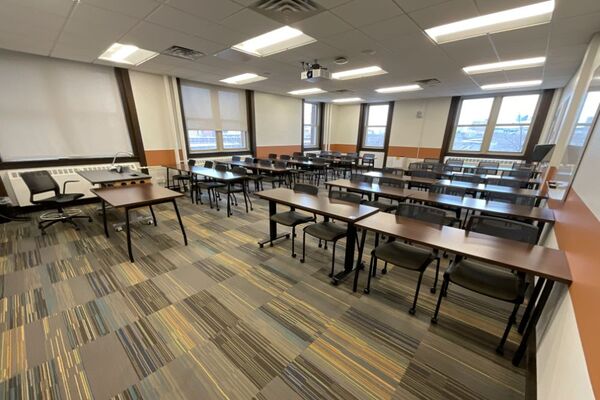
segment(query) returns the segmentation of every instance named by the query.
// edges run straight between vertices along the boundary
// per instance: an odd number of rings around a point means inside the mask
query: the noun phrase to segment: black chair
[[[455,196],[463,198],[466,194],[466,188],[448,186],[444,185],[432,185],[430,189],[432,193],[448,195]],[[462,209],[460,207],[450,206],[445,205],[443,206],[437,206],[454,213],[456,217],[454,221],[451,224],[457,221],[460,221],[461,213]]]
[[[432,164],[436,164],[440,163],[439,159],[437,158],[424,158],[424,163]]]
[[[486,198],[490,201],[494,201],[508,203],[518,205],[533,207],[536,203],[536,197],[511,193],[493,192],[489,192]]]
[[[221,163],[217,163],[214,168],[216,171],[221,172],[227,172],[228,170],[228,166],[225,164]]]
[[[316,221],[316,215],[312,216],[296,212],[292,207],[289,211],[277,213],[270,217],[270,220],[278,224],[290,227],[292,228],[291,236],[292,242],[291,254],[294,259],[296,257],[295,248],[296,226],[310,222]],[[306,184],[296,183],[293,190],[297,193],[303,193],[314,196],[318,195],[318,187]],[[271,241],[271,247],[273,244]]]
[[[452,175],[452,181],[465,182],[477,184],[483,183],[484,179],[479,175],[467,174]]]
[[[181,184],[183,184],[184,193],[186,190],[187,192],[187,183],[191,183],[191,175],[188,173],[180,173],[182,174],[174,175],[173,178],[173,183],[177,182],[178,191],[179,190],[181,190]],[[189,159],[187,163],[187,164],[190,169],[196,165],[196,160],[192,159]]]
[[[227,196],[228,212],[228,218],[231,214],[231,204],[238,206],[237,198],[235,196],[236,193],[242,193],[244,198],[246,214],[248,211],[248,204],[250,204],[250,210],[254,210],[248,194],[247,169],[237,166],[232,168],[231,172],[243,176],[244,178],[238,181],[228,184],[216,187],[215,190],[218,194],[223,194]],[[217,165],[216,170],[220,170],[220,165]]]
[[[478,163],[478,167],[481,168],[485,168],[493,170],[497,170],[499,167],[499,162],[495,161],[491,161],[483,160]]]
[[[500,268],[493,265],[469,259],[461,256],[457,256],[444,274],[442,286],[434,314],[431,321],[437,324],[442,298],[446,295],[450,282],[483,295],[515,304],[500,342],[496,350],[499,354],[503,354],[503,348],[511,328],[516,322],[516,317],[519,307],[524,301],[526,287],[525,274]],[[488,216],[472,216],[467,225],[466,230],[507,239],[533,244],[537,243],[538,228],[529,224]]]
[[[490,178],[487,180],[487,184],[491,185],[502,186],[510,187],[515,188],[522,188],[523,186],[523,182],[519,180],[515,179]]]
[[[59,184],[52,177],[48,171],[43,170],[19,173],[21,177],[30,191],[30,203],[56,209],[56,211],[43,213],[40,217],[40,221],[37,226],[41,231],[42,235],[46,235],[46,228],[59,222],[71,224],[77,231],[80,227],[75,223],[74,219],[86,218],[90,223],[93,219],[88,215],[83,214],[81,210],[77,209],[66,209],[78,199],[84,197],[84,193],[66,193],[66,188],[67,184],[77,182],[77,180],[68,180],[64,182],[61,193]],[[37,200],[34,198],[37,194],[53,192],[55,196]]]
[[[518,170],[504,171],[502,172],[502,176],[506,176],[524,180],[525,181],[531,179],[532,173],[532,171],[527,169],[522,169],[524,170]]]
[[[289,155],[280,155],[279,159],[283,161],[287,161],[291,160],[291,156]]]
[[[498,172],[498,170],[493,168],[483,167],[479,167],[475,169],[475,173],[481,175],[496,175]]]
[[[254,163],[254,158],[250,157],[246,157],[244,160],[244,162],[250,164]]]
[[[205,161],[204,166],[206,168],[213,168],[214,164],[213,161]]]
[[[218,209],[217,195],[215,191],[218,188],[226,185],[223,183],[212,180],[205,176],[203,180],[192,180],[194,188],[195,194],[195,203],[205,204],[202,201],[202,189],[206,190],[208,195],[210,208],[213,209],[213,198]],[[204,168],[214,168],[214,162],[208,160],[204,162]]]
[[[307,157],[312,160],[313,159],[319,156],[317,155],[319,154],[313,153],[307,153]]]
[[[338,162],[333,165],[333,172],[336,177],[342,176],[345,180],[347,174],[352,174],[352,168],[354,164],[354,158],[346,156],[342,156]]]
[[[287,186],[288,184],[288,173],[273,172],[273,173],[263,175],[262,182],[271,183],[273,189],[277,183],[279,188],[283,184]],[[287,161],[273,161],[275,162],[271,165],[276,168],[287,168]],[[261,186],[262,188],[262,183]]]
[[[297,157],[302,157],[303,155],[303,153],[301,152],[293,152],[292,158],[293,157],[295,159],[299,158]]]
[[[375,154],[371,153],[364,153],[362,159],[362,166],[368,167],[367,168],[367,169],[371,169],[374,168],[375,158]]]
[[[278,158],[277,154],[273,153],[270,153],[268,156],[268,158],[272,160],[276,160]]]
[[[414,271],[419,272],[419,276],[415,293],[412,305],[408,312],[414,316],[415,312],[422,279],[424,273],[428,266],[434,261],[436,261],[436,271],[434,284],[430,290],[432,294],[436,292],[440,262],[440,258],[436,250],[424,249],[407,243],[396,241],[391,238],[388,242],[377,246],[372,250],[371,255],[370,267],[367,284],[364,292],[369,294],[370,290],[371,277],[375,275],[377,259],[384,260],[385,264],[382,274],[386,272],[388,263],[407,269]],[[418,204],[402,203],[396,208],[396,215],[421,221],[426,223],[438,225],[444,225],[446,220],[446,211],[428,206]]]
[[[325,249],[327,249],[327,242],[333,242],[331,273],[328,275],[332,278],[334,274],[335,258],[335,252],[337,241],[347,236],[347,227],[342,224],[337,223],[337,224],[332,221],[325,221],[313,224],[304,227],[303,232],[303,239],[302,256],[301,263],[305,263],[306,233],[318,239],[319,239],[319,247],[321,247],[321,241],[325,241]],[[342,201],[356,204],[360,204],[361,200],[360,196],[351,193],[339,191],[329,191],[329,198]],[[359,238],[347,238],[347,240],[356,240]]]
[[[402,176],[404,175],[404,171],[400,168],[388,167],[386,167],[382,169],[384,173],[388,173],[400,176]]]

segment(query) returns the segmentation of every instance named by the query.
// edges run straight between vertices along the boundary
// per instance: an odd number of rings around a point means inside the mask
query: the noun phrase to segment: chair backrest
[[[350,157],[354,158],[354,159],[358,157],[358,153],[354,152],[350,152],[346,154],[348,155],[346,156]]]
[[[480,176],[476,175],[462,174],[460,175],[453,175],[452,179],[453,181],[457,181],[473,183],[478,184],[483,182],[483,180]]]
[[[411,162],[413,163],[409,163],[409,167],[407,168],[411,171],[422,170],[427,170],[428,168],[428,167],[425,163],[417,162]]]
[[[272,164],[272,160],[270,159],[260,159],[258,162],[260,166],[266,167],[270,167]]]
[[[273,166],[276,168],[287,168],[287,161],[278,160],[274,162]]]
[[[21,177],[30,191],[30,201],[34,203],[33,199],[34,195],[48,192],[53,191],[55,195],[60,194],[60,188],[58,184],[52,177],[48,171],[43,170],[41,171],[33,171],[20,173]]]
[[[357,194],[343,191],[335,190],[331,190],[329,193],[329,198],[331,199],[335,199],[352,203],[356,204],[360,204],[361,202],[361,196]]]
[[[205,161],[204,163],[204,167],[207,168],[213,168],[214,164],[213,161]]]
[[[446,159],[445,165],[450,166],[457,166],[462,167],[464,163],[464,160],[462,159],[448,159],[447,161]]]
[[[378,179],[379,185],[382,186],[386,186],[393,187],[401,189],[405,187],[405,182],[401,180],[390,178],[383,177]]]
[[[241,157],[239,156],[232,156],[232,161],[237,162],[241,160]]]
[[[254,162],[254,159],[251,157],[246,157],[244,160],[245,163],[249,163],[249,164]]]
[[[291,156],[289,155],[280,155],[280,160],[282,160],[286,161],[291,159]]]
[[[442,172],[461,172],[462,170],[462,166],[456,165],[447,165],[447,164],[442,166]]]
[[[493,169],[498,169],[499,165],[499,162],[495,161],[487,161],[483,160],[485,161],[481,161],[478,163],[478,167]]]
[[[363,155],[363,159],[375,159],[375,154],[371,153],[364,153]]]
[[[329,161],[325,158],[321,157],[317,157],[312,160],[312,162],[318,164],[325,164]]]
[[[438,177],[437,176],[436,172],[432,171],[424,170],[414,170],[416,171],[411,171],[411,177],[420,178],[435,179]]]
[[[303,153],[301,152],[293,152],[293,156],[294,158],[298,157],[303,156]]]
[[[400,176],[403,176],[404,171],[403,170],[399,168],[390,167],[386,167],[382,169],[384,173],[389,173]]]
[[[396,209],[396,215],[408,218],[416,219],[421,221],[440,225],[444,225],[447,219],[445,210],[440,209],[433,207],[420,204],[406,203],[400,203]]]
[[[523,169],[525,170],[519,170],[503,171],[502,176],[508,176],[523,179],[530,179],[532,174],[531,170]]]
[[[361,182],[370,183],[370,185],[373,181],[373,177],[359,174],[352,174],[350,180],[352,182]]]
[[[219,163],[220,164],[215,165],[215,170],[221,172],[226,172],[228,168],[227,169],[227,165]]]
[[[478,167],[477,169],[476,167],[475,173],[481,175],[493,175],[497,174],[498,170],[497,169],[489,168],[484,168]]]
[[[325,150],[321,151],[320,151],[319,155],[322,156],[324,156],[330,154],[330,152],[328,151],[323,151]]]
[[[426,163],[431,163],[435,164],[439,163],[439,159],[437,158],[425,158],[423,162]]]
[[[303,193],[313,195],[318,195],[318,191],[319,191],[318,187],[313,185],[300,183],[296,183],[294,186],[294,192]]]
[[[442,185],[432,185],[429,190],[433,193],[449,195],[455,196],[464,197],[466,193],[466,188],[448,186]]]
[[[192,168],[193,167],[196,165],[196,160],[194,159],[189,159],[187,163],[188,167]]]
[[[341,152],[337,151],[335,151],[330,154],[333,155],[335,157],[339,157],[341,156]]]
[[[315,153],[308,153],[307,155],[309,159],[313,159],[317,157],[318,155]]]
[[[270,153],[268,156],[268,158],[273,160],[277,159],[278,155],[277,157],[277,154],[273,153]]]
[[[486,181],[489,185],[508,186],[506,187],[520,188],[523,186],[523,182],[515,179],[490,178]]]
[[[476,215],[478,216],[472,216],[467,223],[466,230],[507,239],[533,244],[536,244],[538,240],[539,228],[533,225],[522,222],[496,217]]]
[[[294,159],[298,161],[304,162],[309,161],[308,157],[300,155],[301,156],[294,156]]]
[[[512,193],[492,192],[487,195],[488,201],[494,201],[519,205],[532,207],[535,206],[536,198],[532,196],[521,195]]]
[[[246,175],[248,174],[246,169],[243,167],[237,166],[233,166],[235,167],[232,167],[231,171],[236,174],[245,176]]]

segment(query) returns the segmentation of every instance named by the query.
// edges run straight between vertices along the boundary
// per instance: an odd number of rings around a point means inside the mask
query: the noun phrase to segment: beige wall
[[[351,145],[356,146],[358,134],[358,129],[360,110],[360,105],[356,104],[350,105],[332,105],[331,127],[330,144],[337,145]]]
[[[254,96],[255,104],[255,117],[257,157],[266,157],[269,153],[282,154],[290,154],[301,149],[302,99],[256,92]]]

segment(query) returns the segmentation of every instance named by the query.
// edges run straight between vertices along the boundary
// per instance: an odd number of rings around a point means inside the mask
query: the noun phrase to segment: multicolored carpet
[[[511,333],[504,358],[494,352],[511,307],[453,286],[443,305],[438,326],[429,323],[437,296],[428,292],[433,280],[433,267],[426,273],[415,317],[408,314],[417,278],[413,272],[391,267],[388,274],[375,277],[370,295],[361,293],[367,275],[362,272],[359,293],[351,293],[351,279],[334,288],[329,282],[331,249],[318,248],[315,239],[308,239],[306,264],[290,257],[290,241],[259,249],[256,242],[267,235],[267,203],[254,198],[254,210],[247,215],[239,205],[231,218],[206,206],[192,205],[188,198],[179,201],[190,245],[185,247],[171,205],[157,207],[158,227],[136,224],[132,230],[135,264],[128,261],[124,232],[111,231],[110,239],[104,238],[100,215],[96,215],[93,223],[81,222],[80,232],[61,223],[42,237],[34,222],[0,224],[0,399],[254,399],[267,400],[300,399],[524,399],[526,371],[509,363],[520,336]],[[110,222],[119,222],[123,217],[119,211],[110,211]],[[343,251],[337,250],[337,268],[342,268]],[[85,210],[92,213],[95,207],[87,206]]]

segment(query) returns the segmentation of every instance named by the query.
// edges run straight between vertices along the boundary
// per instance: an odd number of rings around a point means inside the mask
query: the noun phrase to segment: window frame
[[[177,85],[179,101],[179,106],[182,120],[183,134],[185,143],[187,158],[203,158],[238,155],[254,155],[256,152],[255,142],[256,143],[255,131],[254,104],[254,91],[250,90],[245,90],[246,104],[246,115],[247,121],[246,142],[247,145],[245,149],[223,149],[222,130],[215,130],[217,139],[217,149],[204,151],[191,151],[190,144],[186,122],[185,112],[181,87],[181,79],[177,77]]]
[[[317,102],[307,101],[303,99],[302,101],[301,118],[301,129],[300,136],[301,152],[307,151],[322,150],[323,139],[324,112],[324,102]],[[313,126],[309,124],[305,124],[304,115],[304,108],[306,103],[316,105],[317,115],[316,135],[317,135],[316,146],[311,146],[309,147],[304,145],[304,129],[305,125]]]
[[[497,159],[511,159],[518,160],[529,159],[535,146],[538,142],[542,132],[555,91],[555,89],[544,89],[542,90],[485,94],[470,96],[456,96],[452,98],[442,147],[442,156],[463,157]],[[462,101],[471,99],[491,97],[495,99],[492,108],[482,143],[482,149],[488,149],[492,138],[493,132],[497,124],[497,119],[500,111],[501,98],[529,94],[539,94],[540,96],[530,123],[528,134],[521,153],[508,152],[472,151],[453,151],[452,147],[458,125]],[[511,125],[509,124],[499,124],[502,125]],[[496,101],[498,97],[500,101]]]
[[[357,140],[357,151],[381,152],[385,153],[385,158],[387,156],[391,131],[392,119],[393,117],[394,101],[387,102],[365,103],[361,104],[361,109],[359,121],[359,132]],[[370,106],[376,106],[379,105],[388,105],[388,113],[387,117],[384,141],[383,147],[373,147],[365,146],[364,143],[368,126],[368,115]]]

